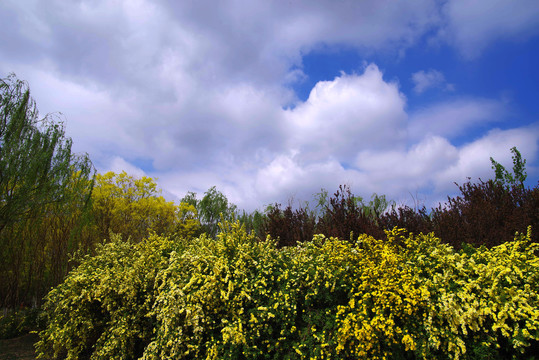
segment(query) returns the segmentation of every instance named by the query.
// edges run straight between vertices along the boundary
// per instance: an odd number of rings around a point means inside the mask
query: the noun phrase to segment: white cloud
[[[484,181],[493,177],[493,171],[491,167],[490,157],[492,157],[506,167],[508,171],[512,170],[511,154],[510,150],[514,145],[518,148],[524,158],[530,163],[534,162],[539,154],[539,126],[537,124],[526,127],[507,130],[494,129],[489,131],[485,136],[458,149],[459,154],[457,160],[451,163],[446,164],[445,169],[434,175],[437,191],[442,192],[450,190],[448,186],[454,182],[464,183],[470,176],[474,181],[481,177]]]
[[[497,40],[524,40],[539,33],[539,3],[535,0],[521,0],[517,1],[509,0],[476,0],[472,1],[466,0],[451,0],[444,3],[443,14],[447,22],[441,33],[449,41],[456,45],[463,55],[468,58],[476,58],[490,44]]]
[[[130,163],[124,159],[118,156],[114,156],[111,160],[106,170],[102,171],[105,172],[111,171],[116,173],[120,173],[124,170],[127,174],[137,178],[141,178],[148,175],[140,168]]]
[[[97,88],[89,84],[85,86],[62,78],[45,67],[38,69],[28,66],[19,66],[16,70],[18,76],[28,81],[32,96],[35,100],[41,116],[48,114],[57,114],[61,111],[60,119],[65,120],[67,136],[72,137],[74,141],[74,150],[78,152],[89,152],[93,158],[107,156],[110,151],[120,152],[123,156],[141,156],[142,154],[137,138],[133,137],[133,122],[137,121],[140,115],[127,99],[117,99],[104,89]]]
[[[264,200],[263,204],[278,202],[285,204],[290,197],[300,201],[310,200],[315,193],[319,192],[322,187],[331,191],[335,190],[339,185],[344,183],[349,184],[357,180],[362,177],[355,169],[345,169],[339,162],[334,159],[327,159],[323,161],[319,161],[306,164],[297,158],[297,154],[281,154],[264,168],[259,169],[255,177],[254,188],[257,189],[258,197]]]
[[[379,151],[365,150],[358,154],[356,161],[357,168],[366,175],[366,182],[376,184],[371,191],[384,194],[391,198],[401,200],[402,194],[414,193],[433,186],[433,177],[439,172],[444,170],[447,165],[452,163],[458,158],[458,150],[445,139],[440,137],[431,136],[425,138],[420,142],[414,145],[409,150],[397,151],[393,150]]]
[[[414,84],[414,91],[418,94],[422,93],[430,88],[444,88],[445,90],[454,91],[454,85],[450,84],[447,84],[444,76],[441,72],[436,70],[431,69],[427,71],[422,70],[412,74],[412,80]]]
[[[407,115],[404,110],[405,100],[404,96],[399,92],[397,84],[385,82],[382,74],[375,64],[371,64],[365,68],[364,73],[359,75],[355,74],[349,75],[343,73],[332,81],[324,81],[317,83],[311,92],[307,100],[285,114],[290,127],[288,132],[292,134],[289,146],[301,152],[301,157],[311,160],[323,159],[333,155],[343,162],[351,161],[361,149],[370,148],[383,148],[389,146],[396,147],[405,143],[405,133],[403,129]]]
[[[468,98],[436,103],[425,108],[418,110],[411,114],[408,127],[408,135],[411,139],[418,140],[422,139],[426,135],[437,135],[449,138],[465,134],[466,132],[478,127],[495,122],[500,121],[507,112],[507,105],[504,101],[500,101],[489,99],[480,99]]]

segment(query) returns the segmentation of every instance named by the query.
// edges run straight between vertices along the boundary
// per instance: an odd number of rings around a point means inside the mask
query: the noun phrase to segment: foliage
[[[2,315],[0,315],[0,339],[7,339],[12,338],[26,334],[31,331],[35,331],[45,326],[45,325],[40,316],[40,309],[34,308],[22,308],[24,309],[10,310],[4,309]]]
[[[353,195],[348,186],[340,186],[338,191],[332,197],[328,197],[328,193],[324,188],[316,196],[317,202],[312,212],[307,205],[295,209],[289,204],[284,210],[279,203],[267,209],[263,228],[265,233],[278,240],[278,246],[294,246],[299,242],[311,241],[313,234],[319,233],[343,239],[353,239],[355,235],[365,233],[379,237],[386,236],[378,223],[379,217],[393,202],[386,200],[385,195],[373,194],[372,199],[368,204],[364,203],[362,198]]]
[[[399,207],[393,206],[390,211],[383,213],[378,220],[379,226],[383,229],[404,228],[411,233],[416,234],[422,233],[426,234],[432,231],[433,227],[431,218],[425,207],[415,209],[405,205]]]
[[[460,195],[455,197],[449,197],[446,203],[431,210],[430,215],[425,208],[416,210],[406,207],[394,208],[380,217],[378,223],[382,229],[391,229],[396,226],[405,228],[415,234],[433,232],[446,243],[458,248],[465,244],[476,246],[484,245],[490,248],[512,240],[516,231],[524,233],[530,224],[534,230],[539,228],[539,184],[533,188],[525,188],[519,185],[515,185],[508,187],[497,181],[489,180],[476,183],[468,182],[459,186]],[[539,231],[534,231],[532,235],[532,241],[539,242]]]
[[[490,359],[497,358],[531,359],[539,347],[539,286],[538,279],[539,273],[538,244],[531,242],[531,234],[528,228],[527,236],[517,235],[514,240],[489,249],[483,248],[457,252],[447,245],[440,245],[438,240],[431,236],[427,241],[417,238],[415,242],[421,251],[412,250],[409,259],[423,279],[433,305],[430,309],[425,325],[429,335],[428,342],[432,355],[438,358]]]
[[[0,306],[14,308],[39,305],[41,297],[52,287],[60,282],[67,271],[67,253],[79,248],[75,237],[85,222],[83,214],[87,213],[90,194],[93,186],[93,167],[87,155],[78,156],[71,153],[71,139],[66,138],[63,123],[57,123],[51,114],[39,120],[36,104],[32,99],[27,84],[11,75],[5,79],[0,80],[0,253],[2,257],[0,264]]]
[[[377,240],[366,235],[360,236],[359,240],[360,248],[353,263],[353,282],[347,304],[339,307],[337,314],[338,332],[338,353],[348,358],[390,359],[425,358],[428,351],[428,345],[425,340],[428,335],[423,323],[429,311],[429,294],[420,277],[415,273],[413,264],[407,262],[406,253],[400,248],[406,246],[408,240],[401,235],[405,231],[396,229],[387,233],[387,240]]]
[[[63,201],[66,185],[70,182],[73,171],[81,171],[89,175],[92,171],[91,164],[87,156],[77,157],[71,153],[71,139],[65,137],[65,131],[62,123],[54,123],[51,114],[42,119],[38,119],[38,111],[26,83],[16,79],[13,74],[4,79],[0,79],[0,233],[8,226],[24,219],[37,217],[45,206],[49,204]]]
[[[490,156],[490,160],[492,164],[492,168],[495,172],[495,181],[507,187],[516,186],[520,186],[524,189],[524,181],[526,180],[527,176],[525,169],[526,159],[523,160],[521,154],[516,147],[511,148],[513,163],[513,174],[509,173],[501,164],[497,162]]]
[[[196,208],[191,205],[187,203],[182,202],[176,207],[175,211],[176,219],[175,218],[176,223],[173,232],[174,235],[178,237],[187,239],[191,238],[200,233],[201,229],[201,225],[197,217],[197,212]],[[154,231],[156,229],[151,229]]]
[[[124,172],[118,174],[111,172],[96,175],[96,185],[92,196],[93,212],[96,234],[100,240],[107,238],[110,232],[121,234],[126,238],[130,236],[133,241],[138,242],[152,232],[162,235],[168,235],[179,231],[181,236],[190,236],[198,231],[199,223],[197,219],[197,213],[193,206],[186,204],[181,204],[177,206],[172,202],[168,202],[162,197],[154,179],[147,177],[136,178]]]
[[[375,219],[376,211],[379,211],[381,207],[380,201],[377,201],[375,207],[371,208],[363,205],[361,198],[354,197],[348,186],[340,186],[338,191],[331,197],[323,215],[318,221],[316,228],[316,232],[342,239],[352,239],[361,234],[368,234],[382,239],[386,235],[379,227]],[[375,199],[379,199],[375,194]]]
[[[47,328],[40,333],[40,340],[37,345],[37,350],[42,358],[62,358],[71,359],[88,358],[99,359],[122,358],[138,358],[152,337],[155,318],[149,315],[155,300],[154,281],[157,272],[166,266],[171,252],[182,247],[183,242],[153,235],[137,244],[124,240],[118,235],[114,235],[108,243],[99,245],[95,256],[86,255],[79,266],[68,276],[64,282],[48,294],[43,308],[47,319]]]
[[[248,213],[244,210],[238,217],[239,222],[245,226],[247,232],[251,233],[257,238],[262,240],[266,238],[266,232],[265,227],[267,223],[267,212],[262,212],[258,210]]]
[[[490,180],[486,182],[482,181],[474,184],[469,182],[458,187],[462,195],[454,198],[448,198],[448,202],[443,206],[433,209],[432,216],[433,231],[447,243],[459,248],[463,242],[478,246],[483,245],[490,247],[511,241],[516,231],[523,233],[530,224],[535,229],[539,229],[539,221],[537,209],[539,208],[539,186],[532,189],[526,189],[519,186],[514,186],[508,189],[498,182]],[[533,234],[534,240],[538,240],[537,234]]]
[[[294,210],[290,204],[283,210],[280,204],[276,204],[273,206],[269,207],[266,216],[263,229],[265,234],[270,234],[272,238],[277,239],[277,243],[278,247],[289,246],[294,246],[299,242],[303,242],[311,240],[315,231],[316,221],[314,217],[309,213],[307,209],[301,207]]]
[[[539,343],[539,272],[538,245],[531,241],[531,233],[517,236],[514,241],[490,249],[469,247],[459,252],[432,235],[408,235],[402,228],[387,232],[384,241],[363,234],[354,242],[317,235],[310,241],[279,249],[273,240],[259,241],[239,223],[223,222],[216,240],[205,235],[189,240],[176,240],[155,235],[137,244],[116,240],[100,247],[96,257],[86,257],[78,268],[70,274],[64,283],[48,295],[46,307],[48,326],[42,333],[38,348],[42,357],[91,358],[193,359],[197,358],[280,359],[347,359],[358,358],[387,359],[444,359],[531,358]]]
[[[200,222],[202,227],[202,231],[211,237],[215,237],[217,235],[219,228],[219,222],[222,218],[228,221],[231,221],[237,218],[237,208],[235,204],[230,203],[224,194],[217,190],[215,186],[213,186],[204,193],[204,196],[201,200],[197,199],[197,194],[193,192],[189,192],[181,201],[195,207]]]

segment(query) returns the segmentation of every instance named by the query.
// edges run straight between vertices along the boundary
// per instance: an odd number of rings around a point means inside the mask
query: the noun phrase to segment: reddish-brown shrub
[[[463,242],[478,246],[483,245],[489,247],[495,246],[508,241],[512,241],[516,232],[525,233],[528,226],[532,224],[532,229],[539,229],[538,215],[539,209],[539,188],[529,189],[518,186],[507,187],[497,182],[491,180],[484,182],[474,183],[468,182],[458,187],[462,195],[454,198],[448,198],[448,202],[433,209],[431,214],[434,232],[445,242],[459,248]],[[535,230],[532,239],[537,242],[538,238]]]
[[[367,234],[379,239],[385,238],[385,232],[378,226],[376,217],[366,214],[363,204],[357,201],[351,192],[349,187],[341,185],[336,193],[329,200],[329,205],[326,206],[325,212],[320,218],[316,227],[316,233],[321,233],[329,237],[337,237],[344,240],[357,238],[361,234]]]
[[[271,207],[267,214],[267,218],[263,227],[266,234],[270,234],[273,239],[277,239],[277,247],[290,246],[295,246],[298,242],[311,241],[314,234],[315,222],[315,218],[309,214],[308,210],[301,208],[293,210],[290,204],[283,211],[280,204],[276,204]]]
[[[382,214],[378,220],[378,223],[381,229],[390,230],[396,227],[405,229],[410,233],[417,234],[421,233],[426,234],[433,231],[432,222],[425,206],[417,210],[405,205],[404,207],[392,208],[389,212]]]

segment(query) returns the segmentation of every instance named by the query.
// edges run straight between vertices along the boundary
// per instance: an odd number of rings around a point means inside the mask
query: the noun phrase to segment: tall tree
[[[218,224],[222,220],[226,220],[231,221],[239,217],[237,206],[229,202],[226,196],[221,192],[217,190],[215,186],[213,186],[204,193],[204,197],[198,201],[197,194],[193,192],[188,192],[185,197],[181,199],[181,202],[189,204],[195,207],[204,232],[213,237],[217,235],[219,228]]]
[[[63,124],[55,121],[50,114],[40,120],[35,101],[31,98],[28,85],[11,74],[6,79],[0,79],[0,233],[8,225],[18,221],[38,215],[39,211],[49,204],[63,201],[67,184],[71,181],[73,171],[81,171],[88,176],[93,171],[91,163],[87,156],[74,156],[71,151],[72,142],[70,138],[66,138]]]
[[[126,239],[130,237],[135,243],[148,236],[152,231],[160,235],[170,235],[174,234],[184,237],[189,237],[198,232],[200,227],[196,208],[188,203],[184,202],[177,206],[172,202],[168,202],[160,195],[161,191],[154,179],[144,176],[138,179],[124,172],[120,173],[109,172],[105,174],[97,174],[95,187],[92,196],[92,202],[94,222],[94,236],[98,237],[96,242],[109,237],[110,232],[121,234]]]
[[[52,264],[58,264],[64,270],[69,256],[66,252],[68,248],[75,249],[71,242],[75,228],[80,221],[72,221],[73,226],[66,226],[67,209],[82,209],[88,207],[93,181],[94,169],[87,155],[76,155],[71,152],[72,140],[66,137],[64,125],[52,114],[40,119],[35,102],[31,97],[28,85],[12,74],[0,81],[0,258],[0,306],[11,306],[25,302],[30,298],[35,302],[40,296],[38,286],[55,285],[45,280],[50,273]]]

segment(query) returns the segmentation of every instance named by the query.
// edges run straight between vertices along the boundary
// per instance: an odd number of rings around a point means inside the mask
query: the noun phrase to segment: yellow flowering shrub
[[[183,242],[154,235],[136,244],[122,240],[119,235],[113,235],[110,242],[98,246],[96,255],[92,257],[87,255],[81,260],[81,264],[67,276],[64,282],[48,294],[43,308],[47,322],[47,328],[40,332],[40,340],[37,344],[37,351],[39,358],[54,359],[77,359],[81,358],[102,359],[119,359],[138,358],[152,337],[154,320],[149,314],[155,301],[154,280],[158,271],[167,265],[170,251],[181,249]]]
[[[111,242],[101,246],[94,257],[85,257],[64,283],[49,293],[45,307],[48,324],[37,347],[42,358],[138,359],[486,359],[499,358],[532,359],[539,345],[539,279],[538,244],[532,243],[530,233],[493,249],[469,248],[458,252],[430,234],[405,236],[402,228],[387,232],[387,241],[363,235],[354,243],[316,234],[312,241],[292,247],[278,248],[273,240],[259,241],[238,223],[223,222],[218,237],[213,240],[206,235],[188,239],[169,238],[152,235],[140,243],[126,242],[116,237]]]
[[[383,241],[364,235],[359,238],[355,258],[351,265],[355,270],[352,275],[354,279],[347,304],[339,307],[337,314],[338,332],[338,343],[337,350],[340,355],[349,358],[388,359],[410,358],[416,355],[421,358],[426,353],[425,332],[423,321],[429,310],[429,293],[419,277],[414,274],[413,265],[406,262],[406,255],[399,247],[399,241],[406,240],[401,237],[402,230],[396,229],[387,233],[388,241]]]
[[[463,359],[516,358],[530,359],[534,349],[538,350],[539,340],[539,258],[539,244],[531,242],[531,228],[526,235],[517,235],[513,242],[505,243],[490,249],[482,248],[456,253],[449,247],[440,245],[431,248],[430,252],[417,253],[411,258],[429,290],[432,307],[425,323],[429,336],[428,342],[431,350],[438,358]]]
[[[277,249],[273,241],[259,242],[236,222],[219,234],[217,239],[210,239],[204,236],[194,240],[187,251],[172,253],[169,267],[158,275],[158,296],[153,310],[158,321],[157,336],[144,353],[144,359],[179,358],[201,358],[212,359],[235,358],[260,359],[333,358],[335,346],[331,337],[335,330],[335,314],[338,305],[346,303],[351,271],[350,267],[344,266],[346,257],[351,255],[350,246],[344,242],[318,236],[314,241],[286,249]]]

